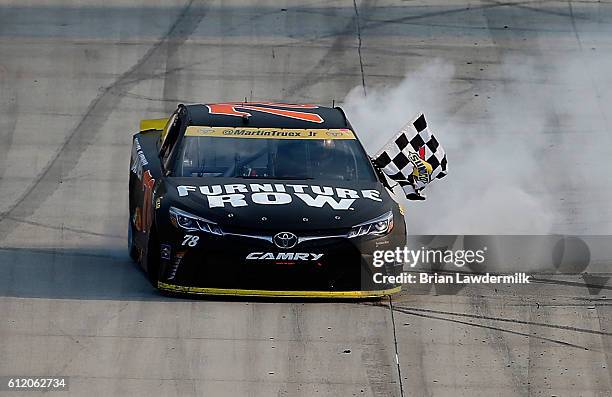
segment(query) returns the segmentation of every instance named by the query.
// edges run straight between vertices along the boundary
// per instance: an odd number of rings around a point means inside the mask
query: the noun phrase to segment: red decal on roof
[[[206,105],[210,114],[224,115],[241,117],[252,115],[247,111],[252,111],[266,113],[310,122],[321,123],[324,121],[319,114],[303,112],[287,109],[315,109],[319,106],[304,104],[299,105],[279,103],[219,103],[217,104],[210,104]]]

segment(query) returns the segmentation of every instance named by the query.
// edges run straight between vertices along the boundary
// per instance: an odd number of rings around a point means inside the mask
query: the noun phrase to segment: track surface
[[[131,2],[114,0],[101,2],[2,2],[0,6],[0,271],[0,375],[70,375],[70,395],[106,396],[195,395],[218,396],[320,395],[341,396],[611,396],[612,320],[609,278],[604,274],[585,276],[540,276],[541,283],[520,287],[421,288],[400,295],[391,302],[282,302],[167,299],[156,294],[126,255],[127,183],[130,140],[140,118],[166,116],[179,102],[251,99],[325,103],[341,99],[351,88],[400,81],[406,72],[437,56],[455,65],[454,88],[449,99],[458,111],[477,114],[474,91],[483,98],[508,84],[499,65],[505,54],[543,57],[553,53],[610,50],[610,35],[600,34],[612,24],[612,5],[601,2],[449,2],[323,1],[304,3],[227,1],[219,2]],[[585,210],[577,199],[576,211]]]

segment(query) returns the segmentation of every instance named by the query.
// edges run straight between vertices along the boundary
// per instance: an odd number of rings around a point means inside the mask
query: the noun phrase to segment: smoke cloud
[[[361,87],[355,87],[345,98],[343,107],[369,153],[373,154],[419,111],[423,111],[433,132],[446,149],[449,161],[449,176],[432,183],[426,190],[429,199],[423,202],[404,202],[409,233],[416,234],[609,234],[612,230],[612,176],[612,140],[610,132],[611,111],[601,104],[612,103],[612,94],[604,88],[612,85],[611,60],[579,58],[547,60],[522,57],[507,57],[491,72],[493,84],[479,86],[468,78],[470,71],[440,60],[428,63],[411,72],[398,84],[369,88],[366,97]],[[398,196],[402,197],[400,188],[395,188]]]

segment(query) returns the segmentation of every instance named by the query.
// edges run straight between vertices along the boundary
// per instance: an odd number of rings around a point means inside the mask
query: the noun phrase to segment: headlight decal
[[[366,235],[381,236],[388,234],[393,228],[393,215],[392,211],[388,211],[388,212],[378,217],[363,223],[354,226],[350,231],[347,236],[348,238],[352,238]]]
[[[202,231],[206,233],[217,235],[223,235],[223,232],[219,226],[219,225],[214,222],[174,207],[169,207],[170,222],[176,227],[188,231]]]

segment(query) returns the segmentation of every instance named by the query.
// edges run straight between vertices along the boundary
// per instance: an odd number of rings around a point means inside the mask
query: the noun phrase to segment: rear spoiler
[[[154,130],[159,131],[163,130],[169,119],[168,118],[164,118],[162,119],[151,119],[141,120],[140,123],[140,132],[142,132]]]

